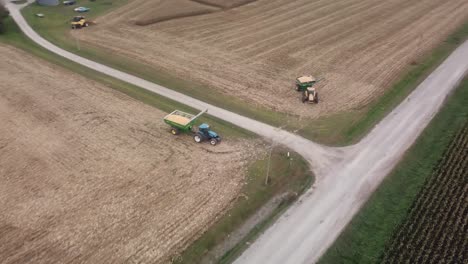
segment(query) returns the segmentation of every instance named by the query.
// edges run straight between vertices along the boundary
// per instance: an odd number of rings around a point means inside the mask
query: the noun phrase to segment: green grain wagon
[[[170,126],[171,126],[171,132],[173,135],[177,135],[181,132],[192,132],[192,129],[197,118],[198,118],[208,110],[205,110],[196,115],[194,115],[177,110],[176,110],[164,117],[164,122]]]

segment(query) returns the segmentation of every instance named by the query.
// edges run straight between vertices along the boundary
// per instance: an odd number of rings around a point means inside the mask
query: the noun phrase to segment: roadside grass
[[[281,202],[271,215],[252,229],[250,233],[238,244],[230,250],[219,260],[214,261],[224,263],[230,263],[248,246],[247,243],[253,240],[280,215],[282,211],[294,202],[295,198],[301,194],[311,186],[314,180],[314,177],[311,172],[306,161],[296,153],[292,153],[288,159],[287,154],[287,150],[277,146],[272,152],[271,158],[271,162],[268,161],[269,154],[264,155],[264,157],[252,163],[248,170],[246,182],[240,195],[231,209],[226,213],[206,232],[196,241],[187,248],[181,255],[174,258],[174,263],[181,264],[185,264],[200,263],[207,253],[224,240],[231,233],[238,228],[252,215],[257,211],[272,198],[282,194],[289,193],[286,199]],[[269,180],[267,185],[265,185],[265,179],[269,169]]]
[[[120,70],[183,93],[206,102],[277,127],[291,131],[311,140],[324,144],[338,146],[348,145],[357,142],[371,130],[374,126],[378,122],[397,105],[455,49],[465,40],[468,39],[468,21],[429,54],[415,63],[404,76],[381,96],[365,107],[317,119],[303,118],[293,114],[277,112],[261,106],[253,106],[240,99],[226,95],[207,86],[185,80],[171,72],[166,72],[149,65],[144,64],[126,57],[92,45],[79,41],[70,34],[69,20],[75,15],[71,7],[64,6],[46,7],[33,4],[23,9],[22,13],[30,25],[42,36],[57,45],[79,55],[113,67]],[[78,0],[76,6],[84,5],[93,9],[84,15],[91,20],[110,10],[126,3],[128,0],[119,0],[103,2],[90,2],[83,0]],[[36,12],[45,14],[45,18],[39,18],[35,16]],[[86,29],[75,31],[75,34],[86,34]]]
[[[233,207],[223,214],[213,227],[206,232],[192,245],[182,255],[179,259],[183,259],[182,263],[191,263],[191,259],[200,259],[210,249],[225,238],[270,199],[279,194],[288,192],[300,194],[312,184],[314,179],[306,161],[297,154],[291,152],[291,159],[287,158],[287,150],[277,146],[272,153],[270,165],[270,180],[268,185],[264,184],[267,167],[267,157],[265,156],[256,161],[249,167],[245,185],[242,192],[248,200],[240,198],[233,203]],[[7,34],[0,36],[0,43],[11,45],[21,49],[47,61],[124,93],[134,98],[165,112],[169,112],[176,109],[193,113],[198,112],[191,108],[140,88],[99,73],[54,54],[35,44],[22,33],[12,19],[6,19]],[[200,118],[200,122],[207,122],[225,138],[258,138],[255,134],[214,117],[205,114]],[[252,238],[275,217],[294,200],[288,200],[280,205],[271,216],[253,230],[245,240]],[[233,249],[231,254],[241,248],[242,244]],[[162,122],[162,120],[155,120],[155,122]]]
[[[362,264],[371,263],[379,263],[379,257],[385,252],[385,247],[391,240],[393,234],[398,227],[405,219],[412,203],[426,181],[431,175],[445,151],[458,131],[468,122],[468,78],[466,78],[457,89],[447,100],[445,105],[428,126],[414,145],[405,155],[402,161],[383,182],[367,203],[363,207],[332,246],[320,260],[319,264],[358,263]]]

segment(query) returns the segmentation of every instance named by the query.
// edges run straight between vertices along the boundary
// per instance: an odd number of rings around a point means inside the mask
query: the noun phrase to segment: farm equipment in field
[[[89,25],[88,21],[82,16],[76,16],[72,19],[71,24],[71,28],[74,29],[78,29],[84,27],[88,27]]]
[[[313,103],[317,104],[319,101],[318,92],[312,87],[308,87],[304,92],[303,90],[302,101],[304,103]]]
[[[318,82],[313,76],[309,75],[310,76],[303,76],[296,78],[296,82],[295,87],[296,91],[299,91],[304,92],[307,88],[315,86],[313,85]]]
[[[209,141],[211,145],[215,145],[221,141],[221,139],[218,134],[210,129],[208,124],[202,124],[194,132],[194,124],[197,118],[198,118],[208,110],[205,110],[196,115],[194,115],[177,110],[176,110],[164,117],[164,122],[171,127],[171,132],[173,135],[177,135],[181,133],[192,133],[195,142],[200,143],[204,141]]]
[[[310,76],[302,76],[297,78],[296,80],[296,84],[295,86],[297,91],[301,91],[302,93],[302,102],[305,103],[316,103],[316,105],[319,101],[318,97],[318,93],[314,87],[313,87],[316,83],[320,81],[313,77],[314,76],[308,75]]]
[[[209,141],[211,145],[215,145],[221,141],[221,139],[217,133],[211,130],[208,124],[203,123],[198,127],[198,131],[195,133],[194,138],[195,142],[200,143],[203,141]]]
[[[65,0],[67,1],[63,1],[63,5],[72,5],[76,4],[76,0]]]

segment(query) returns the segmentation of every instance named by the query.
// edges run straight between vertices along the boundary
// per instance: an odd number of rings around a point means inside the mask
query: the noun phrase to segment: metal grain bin
[[[59,4],[59,0],[36,0],[36,1],[39,5],[50,6],[55,6]]]

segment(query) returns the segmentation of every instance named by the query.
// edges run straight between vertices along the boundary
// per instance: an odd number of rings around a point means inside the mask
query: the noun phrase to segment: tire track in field
[[[217,39],[227,43],[237,41],[251,43],[252,38],[256,41],[263,40],[262,36],[266,35],[282,25],[286,24],[290,30],[293,26],[289,27],[292,21],[301,17],[314,16],[311,12],[316,11],[316,2],[312,2],[304,5],[300,3],[296,6],[283,5],[273,9],[267,10],[270,12],[260,11],[258,12],[262,15],[255,15],[245,20],[239,19],[241,23],[237,22],[233,23],[226,23],[226,27],[223,26],[218,33],[214,32],[209,32],[209,37],[202,36],[201,41],[205,43],[217,43]],[[297,11],[299,7],[302,12],[298,16]],[[329,1],[325,6],[332,6]]]
[[[320,39],[321,36],[314,30],[310,30],[313,28],[321,28],[321,30],[325,32],[324,27],[331,27],[342,22],[345,23],[342,19],[338,19],[343,17],[342,10],[338,8],[334,11],[327,12],[327,15],[319,18],[320,19],[312,19],[308,20],[304,19],[308,14],[307,12],[303,15],[295,17],[292,19],[285,21],[285,26],[275,32],[281,32],[276,34],[267,34],[269,37],[263,39],[250,45],[245,47],[248,52],[250,48],[254,48],[251,52],[251,54],[245,54],[252,56],[261,57],[285,48],[292,44],[301,43],[303,39],[307,38],[308,35],[313,34],[316,38],[313,39]],[[365,10],[366,12],[370,12],[368,3],[364,2],[356,2],[356,5],[351,8],[348,7],[351,13],[356,13],[353,15],[349,16],[344,20],[352,20],[357,17],[363,20],[365,20],[361,11]],[[276,21],[272,21],[271,24],[276,25]],[[374,6],[370,9],[377,8],[377,6]],[[336,9],[331,6],[330,9]]]

